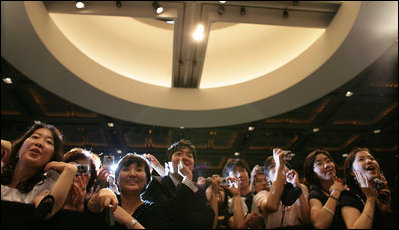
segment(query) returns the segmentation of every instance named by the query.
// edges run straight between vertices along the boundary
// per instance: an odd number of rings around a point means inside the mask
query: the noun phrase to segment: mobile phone
[[[109,226],[114,226],[115,222],[114,213],[113,215],[112,206],[111,204],[109,207],[105,207],[104,209],[105,213],[105,221],[108,225]]]

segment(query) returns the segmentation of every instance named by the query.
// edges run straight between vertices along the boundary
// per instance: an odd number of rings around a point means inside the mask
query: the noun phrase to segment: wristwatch
[[[128,229],[134,228],[133,227],[137,222],[137,221],[133,216],[132,219],[128,227]]]

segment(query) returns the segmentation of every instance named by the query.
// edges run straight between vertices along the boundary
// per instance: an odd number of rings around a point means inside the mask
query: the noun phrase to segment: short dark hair
[[[115,172],[115,179],[117,179],[119,177],[120,171],[123,167],[127,167],[135,163],[138,167],[144,166],[144,168],[146,175],[146,179],[147,185],[148,185],[151,179],[151,176],[149,164],[145,158],[135,153],[129,153],[120,159],[118,163]]]
[[[303,168],[304,170],[304,184],[308,186],[310,188],[316,188],[321,189],[321,184],[317,177],[317,176],[314,171],[314,163],[317,155],[322,154],[328,157],[334,165],[335,167],[336,173],[338,173],[338,168],[332,157],[328,151],[323,149],[317,149],[309,153],[304,162]]]
[[[363,151],[370,153],[372,156],[372,153],[370,149],[369,148],[361,147],[354,147],[349,153],[345,160],[344,165],[344,182],[349,188],[353,189],[358,188],[356,180],[353,175],[351,175],[352,170],[353,172],[353,168],[352,166],[358,152]]]
[[[191,142],[190,140],[186,140],[182,139],[179,141],[174,143],[168,148],[166,156],[166,162],[170,161],[172,157],[173,153],[174,153],[179,150],[181,150],[185,148],[188,148],[193,155],[194,156],[194,160],[196,160],[197,156],[196,155],[196,151],[195,147]]]
[[[80,148],[74,148],[65,153],[62,160],[62,161],[68,163],[68,162],[72,162],[80,160],[84,160],[88,159],[90,163],[89,162],[90,168],[90,177],[89,181],[87,185],[87,191],[90,191],[91,187],[93,186],[95,181],[97,177],[97,172],[96,167],[94,163],[94,161],[92,157],[92,153],[90,151]]]
[[[223,175],[224,177],[228,177],[230,172],[234,170],[236,167],[240,167],[245,169],[247,171],[249,178],[250,176],[250,169],[248,164],[244,159],[236,158],[231,158],[226,162],[224,167],[223,170]]]
[[[14,173],[14,170],[19,160],[19,156],[18,155],[21,147],[26,139],[27,139],[37,130],[43,128],[47,129],[51,131],[54,142],[54,153],[50,161],[60,161],[62,157],[63,153],[63,140],[61,132],[54,126],[49,124],[39,122],[32,125],[21,137],[14,141],[13,141],[9,160],[3,167],[1,177],[1,184],[6,185],[10,184]],[[21,193],[26,193],[30,192],[33,188],[39,181],[43,180],[44,169],[45,165],[34,175],[31,175],[31,177],[25,181],[19,182],[16,187]]]

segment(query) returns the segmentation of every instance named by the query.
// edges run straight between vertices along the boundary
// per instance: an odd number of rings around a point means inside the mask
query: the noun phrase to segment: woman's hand
[[[118,200],[115,194],[111,189],[107,188],[102,188],[104,189],[101,189],[95,194],[91,197],[88,203],[88,209],[93,212],[98,213],[102,212],[105,207],[110,207],[108,206],[112,205],[112,212],[113,210],[114,212],[118,205]]]
[[[78,210],[83,211],[84,209],[84,202],[86,195],[87,192],[86,189],[88,182],[90,179],[91,175],[89,174],[87,175],[83,174],[76,177],[75,178],[74,182],[72,185],[73,204]]]
[[[333,193],[338,193],[339,196],[341,192],[346,188],[344,184],[343,183],[342,179],[340,178],[335,177],[334,180],[333,186],[332,184],[329,189],[330,194]]]
[[[300,186],[300,182],[298,177],[298,173],[294,170],[293,169],[289,171],[286,174],[286,178],[287,182],[288,182],[295,186],[296,187]]]
[[[240,183],[239,179],[232,177],[228,177],[227,179],[229,182],[229,186],[225,188],[228,189],[233,196],[240,196]]]
[[[273,151],[273,156],[275,163],[276,166],[275,166],[277,170],[283,170],[284,166],[284,162],[283,158],[286,153],[287,152],[283,150],[278,148],[274,148]]]
[[[66,169],[74,171],[75,174],[77,172],[77,168],[74,164],[62,162],[56,161],[52,161],[48,163],[47,164],[44,169],[45,173],[46,172],[50,170],[54,170],[58,172],[59,173],[61,173]]]
[[[365,174],[364,176],[359,170],[353,170],[354,173],[359,186],[365,195],[367,199],[371,198],[375,199],[377,197],[376,193],[372,187]]]

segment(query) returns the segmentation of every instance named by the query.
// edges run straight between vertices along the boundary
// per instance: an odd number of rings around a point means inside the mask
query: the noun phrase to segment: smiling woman
[[[63,152],[63,142],[62,137],[58,129],[54,126],[42,123],[35,124],[17,140],[13,142],[9,161],[4,166],[2,169],[1,180],[1,200],[15,201],[29,204],[33,202],[33,198],[37,195],[46,192],[48,192],[55,181],[51,178],[43,179],[44,169],[47,163],[51,161],[57,161],[61,160]]]

